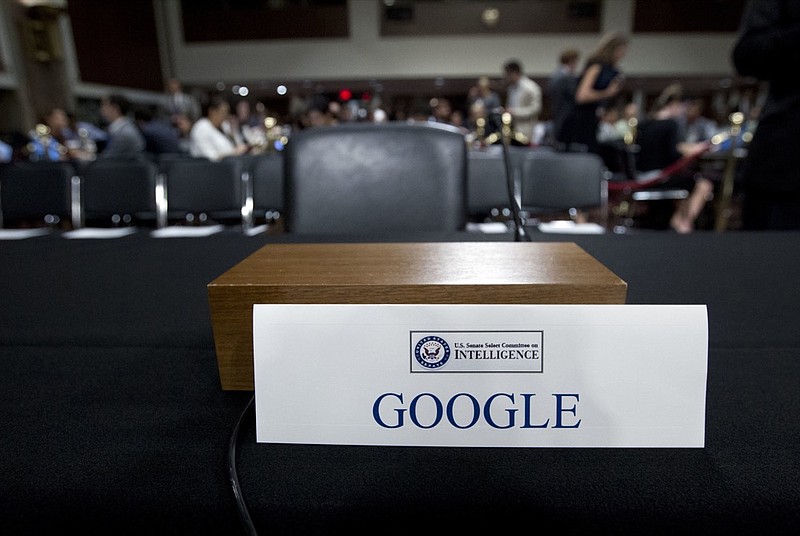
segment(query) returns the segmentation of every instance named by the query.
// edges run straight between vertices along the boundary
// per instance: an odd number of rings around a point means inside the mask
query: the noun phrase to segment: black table
[[[628,304],[707,304],[709,317],[709,363],[705,449],[429,448],[256,444],[252,413],[243,419],[236,460],[243,495],[258,534],[317,534],[496,533],[515,530],[569,534],[794,534],[800,519],[800,398],[797,393],[800,364],[800,288],[796,281],[800,255],[800,233],[733,232],[685,235],[658,232],[621,235],[533,235],[533,240],[575,242],[629,283]],[[228,450],[232,431],[252,393],[220,390],[205,285],[247,256],[268,243],[332,240],[324,237],[244,236],[234,231],[202,238],[153,239],[143,232],[115,240],[68,240],[56,235],[0,243],[0,409],[4,424],[0,439],[0,534],[61,534],[70,529],[92,534],[245,534],[229,481]],[[511,236],[392,237],[383,241],[511,240]]]

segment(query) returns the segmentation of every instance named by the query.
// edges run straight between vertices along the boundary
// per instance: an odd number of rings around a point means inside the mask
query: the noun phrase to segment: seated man
[[[141,132],[134,122],[128,116],[131,110],[131,105],[127,98],[120,95],[110,95],[101,99],[100,113],[108,123],[109,142],[98,156],[102,158],[119,157],[130,157],[144,154],[146,145],[145,140]]]

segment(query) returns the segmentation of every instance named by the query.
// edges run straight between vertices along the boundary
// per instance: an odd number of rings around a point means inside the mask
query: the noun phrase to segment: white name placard
[[[525,447],[704,447],[708,333],[705,305],[266,305],[256,304],[253,317],[257,442],[370,445]]]

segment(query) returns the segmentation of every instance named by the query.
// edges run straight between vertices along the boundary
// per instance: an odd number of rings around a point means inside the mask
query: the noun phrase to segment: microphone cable
[[[253,394],[239,416],[232,432],[229,443],[228,454],[228,468],[230,481],[240,519],[247,534],[251,536],[256,536],[257,532],[251,518],[241,490],[236,467],[236,454],[238,438],[240,434],[241,424],[245,416],[253,406],[255,394]]]
[[[514,233],[515,242],[524,241],[532,241],[524,226],[521,217],[521,208],[517,201],[515,193],[515,183],[510,159],[509,142],[511,126],[511,116],[507,112],[502,114],[502,120],[501,141],[509,200],[511,210],[515,228]]]

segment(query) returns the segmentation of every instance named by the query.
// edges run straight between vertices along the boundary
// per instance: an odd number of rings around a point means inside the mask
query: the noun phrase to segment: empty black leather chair
[[[604,227],[606,223],[608,193],[607,186],[607,169],[601,157],[594,153],[579,153],[548,151],[531,151],[521,161],[520,192],[522,209],[531,213],[570,211],[584,209],[599,209]]]
[[[480,221],[506,213],[510,213],[511,201],[510,202],[506,165],[502,147],[494,146],[483,149],[471,149],[468,154],[468,217],[475,221]],[[510,170],[512,174],[512,183],[518,183],[518,169],[512,167]]]
[[[256,218],[268,221],[279,218],[284,209],[284,153],[272,153],[259,156],[255,162],[251,174],[253,209]]]
[[[202,158],[184,158],[173,160],[163,165],[161,170],[165,193],[165,200],[160,218],[162,226],[170,223],[185,222],[194,224],[203,223],[241,224],[243,220],[244,195],[242,185],[242,161],[234,158],[215,161]]]
[[[506,169],[505,152],[500,144],[470,150],[468,154],[468,216],[474,221],[480,221],[502,217],[509,217],[511,213],[511,201],[509,188],[518,196],[522,160],[532,151],[543,151],[549,149],[512,146],[507,147],[508,155],[508,169]],[[511,184],[509,185],[508,173],[511,173]]]
[[[157,225],[157,206],[156,197],[157,167],[151,159],[144,157],[116,157],[96,160],[82,167],[80,191],[81,226],[102,227],[121,225],[138,225],[151,227]]]
[[[9,227],[21,225],[32,226],[57,226],[61,224],[73,225],[73,211],[71,191],[71,180],[75,174],[73,166],[65,162],[44,162],[20,162],[0,166],[0,227]]]
[[[285,229],[292,233],[376,235],[396,232],[453,231],[464,229],[466,223],[467,147],[464,136],[454,127],[429,123],[397,123],[357,123],[303,130],[293,136],[285,151],[285,184],[286,202]]]

